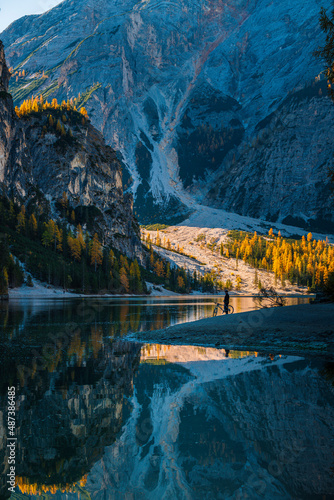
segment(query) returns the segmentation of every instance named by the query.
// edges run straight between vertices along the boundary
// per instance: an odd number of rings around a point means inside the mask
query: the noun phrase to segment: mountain
[[[334,435],[329,423],[333,415],[331,387],[314,361],[283,356],[269,364],[265,357],[200,361],[200,356],[187,356],[187,346],[168,346],[172,353],[167,358],[179,358],[177,363],[163,364],[159,355],[160,364],[141,363],[136,377],[132,413],[112,447],[106,449],[103,459],[96,462],[87,477],[86,490],[95,498],[124,498],[135,484],[138,496],[149,499],[164,498],[217,498],[288,499],[292,498],[321,499],[323,495],[334,496],[333,478],[330,471],[333,462],[328,437]],[[181,349],[183,354],[172,352]]]
[[[175,221],[183,219],[194,209],[194,201],[245,215],[294,224],[315,230],[334,229],[334,221],[327,169],[333,162],[333,144],[330,124],[333,117],[333,108],[326,91],[326,81],[317,78],[323,67],[311,54],[323,40],[318,21],[320,6],[330,7],[329,0],[282,1],[275,5],[269,0],[179,0],[112,1],[102,0],[66,0],[41,16],[25,16],[12,24],[1,34],[13,72],[11,88],[16,105],[33,93],[60,99],[80,96],[79,106],[85,106],[93,123],[104,135],[108,143],[120,152],[128,173],[124,184],[135,196],[135,206],[141,221],[160,219]]]
[[[50,107],[46,109],[39,103],[34,111],[23,113],[18,117],[14,110],[12,98],[8,92],[9,72],[6,64],[2,42],[0,43],[0,194],[14,199],[21,204],[43,207],[53,215],[57,210],[57,202],[66,194],[68,206],[74,213],[74,220],[86,225],[90,231],[99,233],[105,244],[111,244],[131,257],[141,257],[142,253],[138,225],[133,215],[133,201],[130,194],[123,195],[122,168],[114,150],[105,144],[102,134],[94,128],[86,117],[68,106]]]

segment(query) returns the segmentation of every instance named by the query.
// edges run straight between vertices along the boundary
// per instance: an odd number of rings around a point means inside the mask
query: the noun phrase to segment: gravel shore
[[[275,354],[290,353],[316,353],[334,356],[334,303],[320,303],[318,304],[306,304],[293,306],[266,308],[254,311],[208,318],[198,321],[185,323],[160,330],[140,332],[130,335],[129,338],[150,343],[196,345],[230,349],[263,351]]]

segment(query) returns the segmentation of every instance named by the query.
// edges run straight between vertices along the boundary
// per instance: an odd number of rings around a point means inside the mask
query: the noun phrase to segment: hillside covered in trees
[[[148,292],[145,280],[164,287],[178,293],[188,293],[193,290],[214,291],[215,284],[209,276],[202,277],[196,273],[191,274],[183,268],[176,268],[153,252],[153,246],[149,245],[149,251],[143,253],[144,257],[142,265],[135,259],[130,259],[112,246],[102,244],[97,233],[90,232],[82,226],[80,222],[76,222],[76,214],[70,206],[65,191],[62,197],[57,203],[61,217],[53,219],[50,212],[32,204],[27,207],[18,205],[4,197],[0,198],[0,230],[2,237],[0,241],[0,294],[6,294],[9,287],[21,286],[24,282],[29,286],[33,286],[31,276],[49,285],[53,285],[70,291],[83,293],[134,294],[144,294]]]
[[[74,99],[58,103],[56,99],[49,101],[41,96],[28,98],[18,107],[14,108],[12,97],[7,91],[11,75],[7,67],[2,43],[0,41],[0,148],[3,158],[0,167],[0,194],[20,206],[33,206],[44,213],[49,213],[53,220],[64,217],[59,209],[58,202],[65,192],[71,209],[75,214],[75,221],[83,225],[92,235],[96,232],[103,245],[114,247],[132,259],[143,259],[139,233],[139,227],[133,214],[133,201],[131,195],[123,194],[122,168],[115,151],[105,143],[103,136],[91,124],[85,108]]]
[[[275,236],[271,228],[267,237],[261,236],[254,232],[254,234],[248,234],[241,231],[230,231],[229,235],[231,241],[227,244],[225,250],[221,245],[220,252],[230,257],[234,257],[238,263],[238,258],[248,263],[256,269],[262,269],[274,272],[275,276],[275,284],[279,279],[284,287],[286,280],[292,284],[305,285],[314,290],[316,286],[325,285],[328,281],[330,274],[334,273],[334,247],[326,241],[316,240],[312,238],[312,233],[308,233],[307,237],[303,236],[300,240],[283,238],[280,233]]]
[[[282,293],[300,289],[312,291],[323,289],[328,291],[333,288],[334,278],[334,246],[328,242],[328,238],[321,239],[313,237],[312,232],[298,237],[283,237],[279,231],[275,233],[271,227],[266,235],[236,230],[224,231],[183,227],[156,225],[142,226],[142,240],[149,248],[153,246],[161,256],[167,257],[173,262],[185,262],[188,268],[197,271],[197,279],[200,284],[200,289],[204,291],[231,289],[238,291],[245,291],[245,286],[248,293],[253,293],[262,288],[275,287]]]
[[[23,281],[23,272],[18,260],[23,264],[28,274],[27,284],[32,286],[31,275],[43,282],[82,293],[96,293],[100,291],[115,293],[146,293],[146,285],[142,278],[137,259],[131,260],[124,255],[109,246],[103,247],[96,232],[92,235],[79,224],[75,225],[73,219],[71,225],[66,221],[66,217],[75,218],[74,212],[70,214],[68,210],[68,203],[65,193],[60,202],[65,215],[64,219],[53,220],[48,212],[44,212],[31,205],[27,210],[24,205],[18,206],[3,197],[0,202],[0,229],[2,233],[2,251],[0,257],[0,281],[2,288],[0,292],[5,293],[6,285],[13,286],[19,286]]]

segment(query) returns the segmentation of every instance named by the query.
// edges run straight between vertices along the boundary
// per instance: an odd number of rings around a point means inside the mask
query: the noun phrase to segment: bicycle
[[[222,312],[222,314],[229,314],[233,314],[234,310],[233,306],[229,305],[228,306],[228,313],[225,311],[225,307],[222,307],[222,305],[218,303],[216,303],[213,313],[213,316],[217,316],[219,308]]]

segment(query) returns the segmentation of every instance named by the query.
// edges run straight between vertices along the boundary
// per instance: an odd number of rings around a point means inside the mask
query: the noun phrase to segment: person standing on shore
[[[228,314],[229,298],[229,294],[227,289],[225,290],[224,305],[224,311],[227,315]]]

